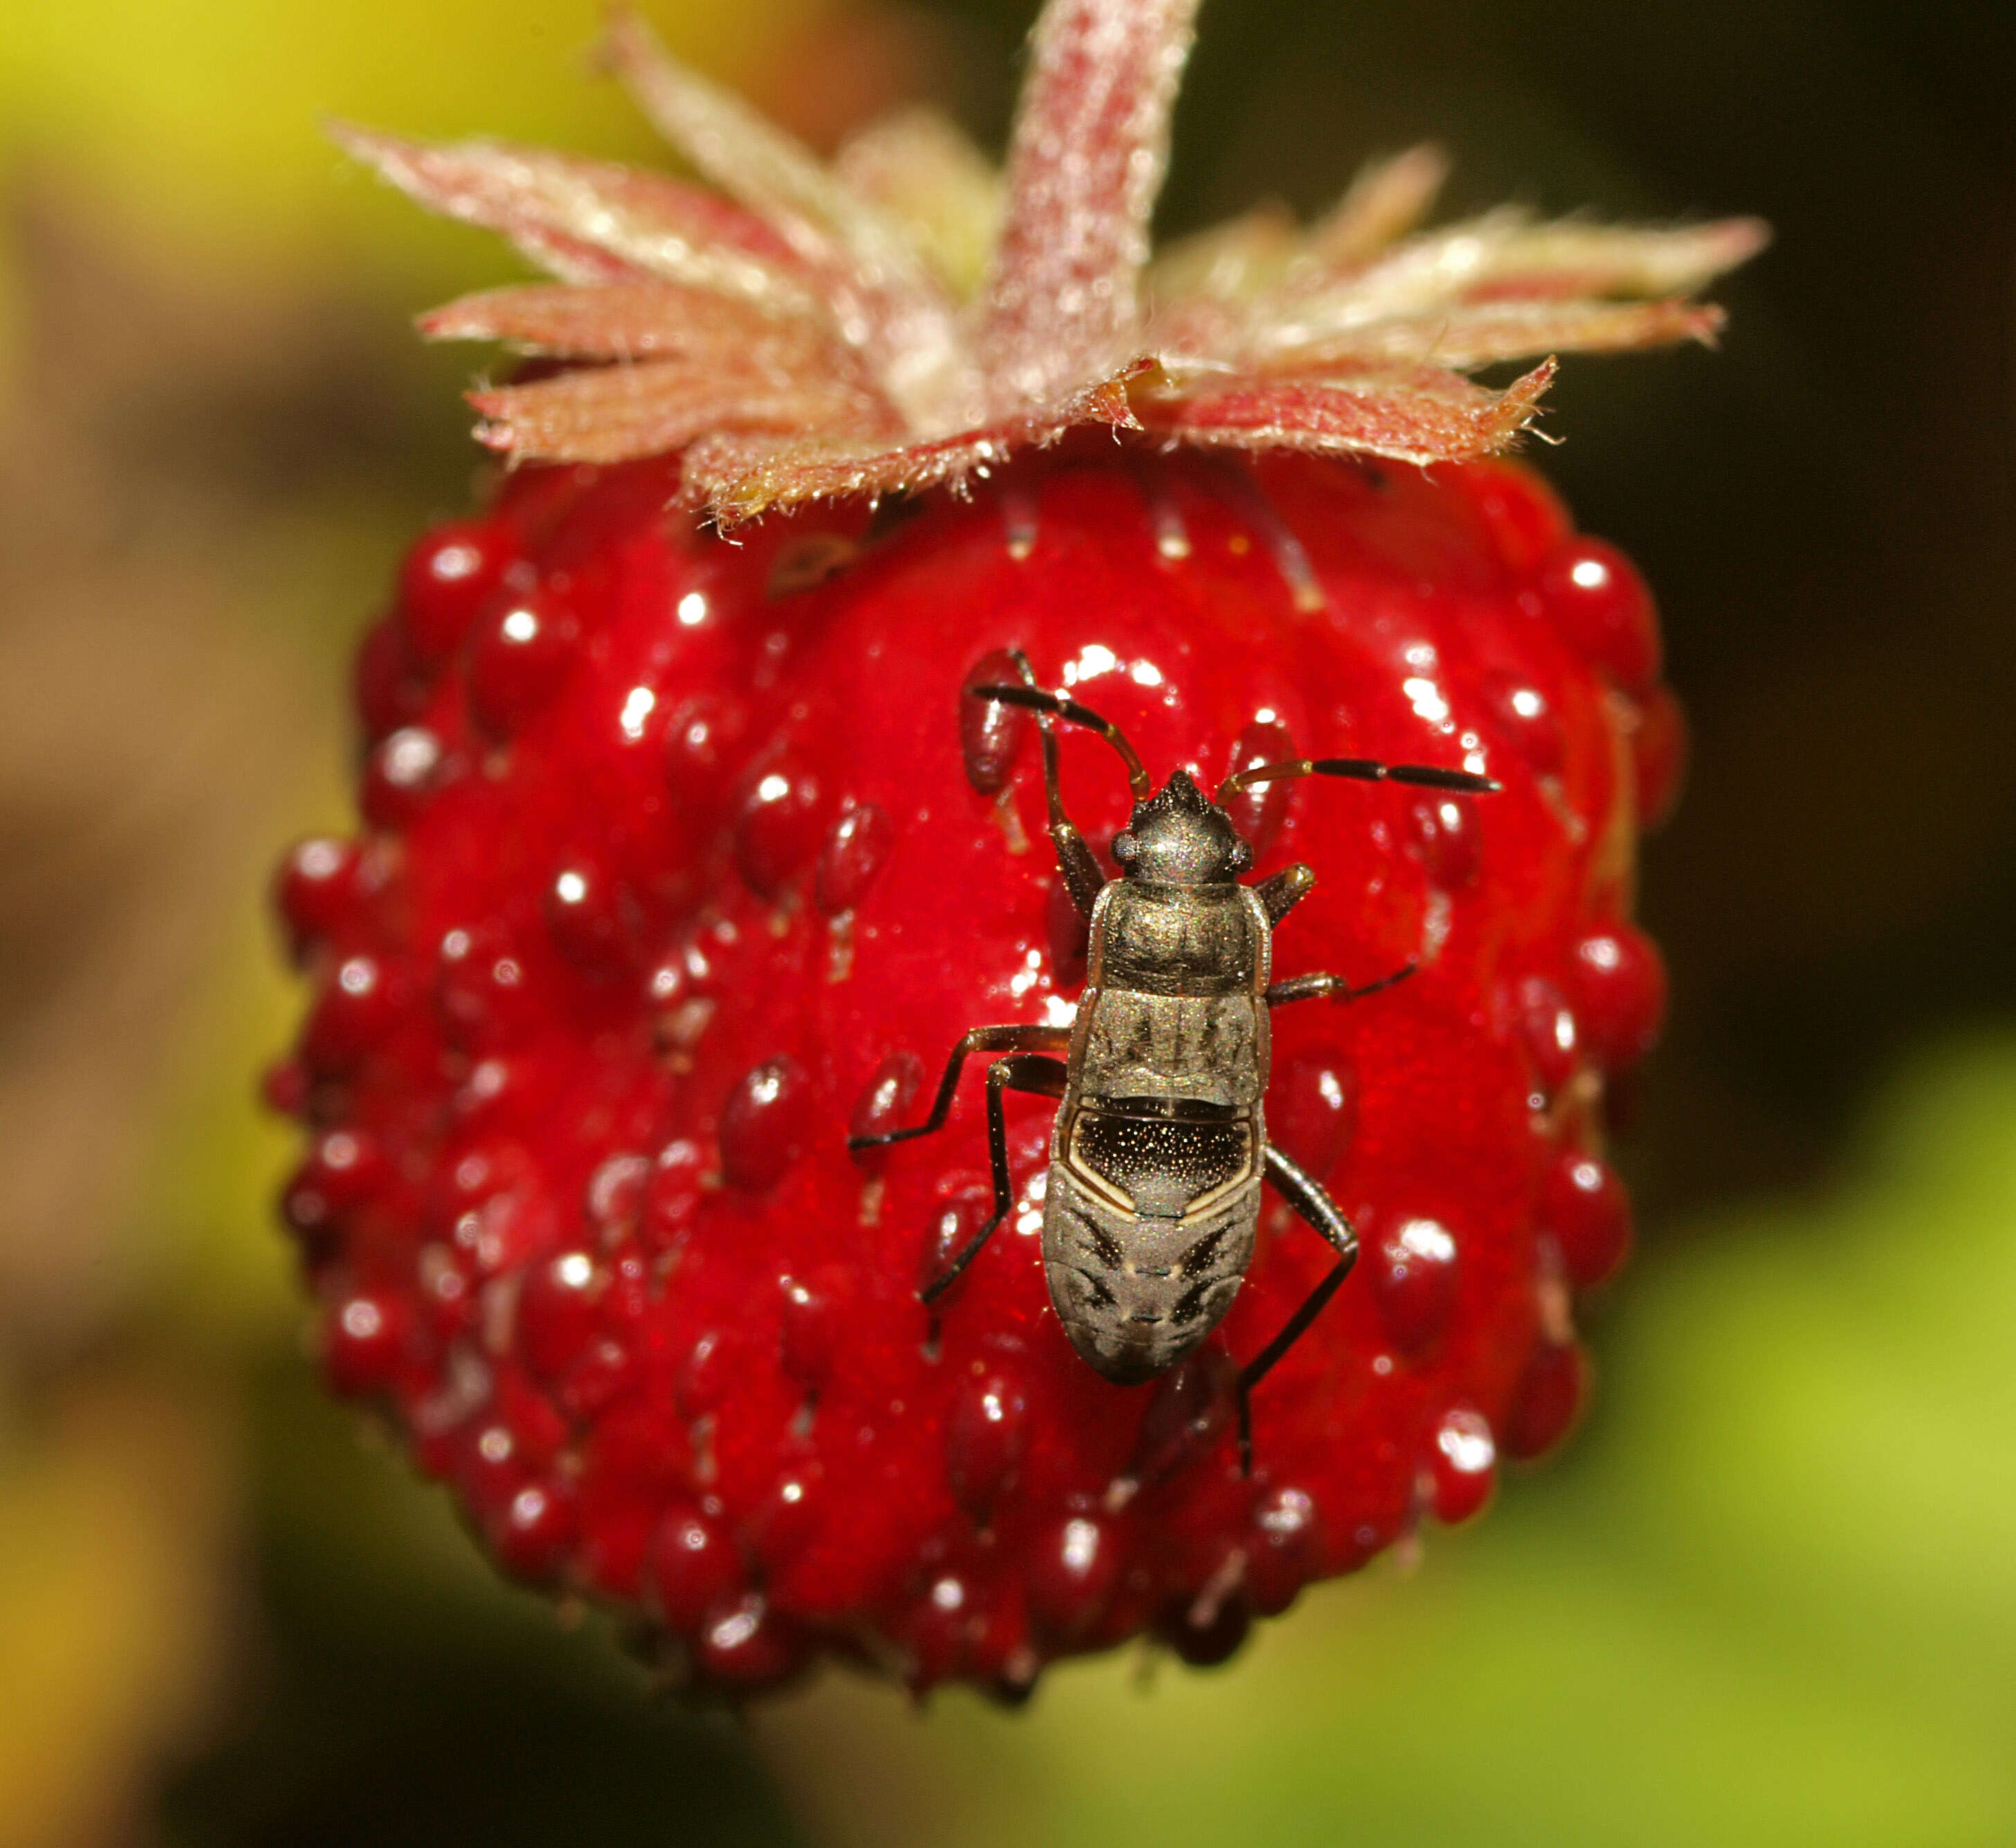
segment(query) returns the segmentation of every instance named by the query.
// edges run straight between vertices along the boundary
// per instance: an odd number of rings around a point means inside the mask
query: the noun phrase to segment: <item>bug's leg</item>
[[[1038,714],[1043,757],[1049,829],[1067,890],[1079,913],[1089,919],[1093,903],[1107,881],[1097,860],[1065,811],[1060,793],[1055,721],[1059,717],[1098,732],[1121,754],[1136,800],[1144,800],[1150,793],[1149,782],[1138,755],[1115,724],[1076,702],[1045,692],[1038,686],[1031,665],[1021,649],[1009,649],[1024,684],[1021,687],[982,686],[969,689],[973,696],[1000,699]]]
[[[960,1037],[949,1056],[931,1112],[924,1121],[915,1126],[873,1135],[848,1138],[848,1146],[851,1151],[881,1147],[932,1133],[942,1127],[950,1109],[964,1061],[974,1052],[1061,1052],[1067,1048],[1071,1030],[1068,1026],[1024,1023],[974,1028]]]
[[[988,1069],[987,1083],[990,1161],[994,1193],[994,1210],[986,1224],[952,1257],[945,1271],[919,1293],[921,1302],[930,1306],[952,1285],[999,1228],[1014,1202],[1009,1166],[1003,1095],[1007,1090],[1060,1098],[1065,1090],[1067,1069],[1062,1061],[1039,1054],[1024,1053],[997,1060]]]
[[[1274,983],[1266,990],[1265,999],[1271,1008],[1304,1000],[1329,997],[1341,1002],[1354,1001],[1391,987],[1415,973],[1420,965],[1411,962],[1391,974],[1359,987],[1352,987],[1342,977],[1330,973],[1312,973]]]
[[[1264,1153],[1267,1174],[1298,1214],[1338,1251],[1340,1259],[1268,1345],[1242,1368],[1237,1382],[1237,1424],[1241,1473],[1251,1476],[1252,1449],[1250,1397],[1252,1390],[1300,1339],[1344,1282],[1356,1260],[1359,1243],[1351,1224],[1319,1182],[1282,1151],[1270,1144]]]
[[[1316,875],[1306,864],[1296,863],[1258,883],[1253,889],[1267,914],[1270,926],[1276,926],[1315,885]]]

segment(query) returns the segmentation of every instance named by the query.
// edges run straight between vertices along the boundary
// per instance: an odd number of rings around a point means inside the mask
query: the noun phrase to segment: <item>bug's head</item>
[[[1186,772],[1175,771],[1159,793],[1135,806],[1128,827],[1114,838],[1111,850],[1125,878],[1180,886],[1197,886],[1232,880],[1251,868],[1253,851],[1224,810],[1210,800]]]

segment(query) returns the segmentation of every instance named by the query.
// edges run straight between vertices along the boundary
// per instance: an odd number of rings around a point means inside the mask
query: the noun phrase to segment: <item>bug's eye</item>
[[[1235,842],[1229,859],[1230,870],[1235,873],[1243,872],[1250,868],[1253,861],[1253,852],[1251,844],[1243,838]]]
[[[1130,831],[1123,830],[1114,837],[1111,844],[1111,851],[1115,860],[1124,865],[1131,862],[1136,856],[1138,850],[1136,839]]]

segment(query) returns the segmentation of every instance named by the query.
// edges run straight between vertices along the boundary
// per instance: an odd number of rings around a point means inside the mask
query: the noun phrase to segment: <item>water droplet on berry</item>
[[[730,695],[709,692],[689,696],[673,709],[666,726],[666,764],[668,786],[683,807],[710,810],[722,800],[733,778],[748,730],[748,712],[743,702]]]
[[[735,1603],[743,1589],[743,1564],[738,1551],[716,1525],[691,1503],[676,1500],[668,1505],[652,1537],[645,1566],[646,1581],[659,1613],[671,1628],[687,1635],[697,1630],[710,1610]]]
[[[1440,1338],[1456,1306],[1458,1282],[1458,1246],[1450,1231],[1435,1219],[1422,1217],[1402,1217],[1371,1242],[1373,1289],[1381,1321],[1396,1349],[1413,1357],[1427,1353]]]
[[[1521,1459],[1535,1458],[1552,1447],[1566,1435],[1580,1407],[1586,1385],[1586,1364],[1577,1345],[1543,1343],[1536,1349],[1514,1393],[1512,1408],[1499,1436],[1500,1446],[1507,1455]]]
[[[884,1134],[909,1125],[927,1073],[920,1059],[913,1052],[902,1051],[887,1055],[876,1068],[857,1101],[849,1120],[848,1134],[854,1138]],[[866,1149],[851,1152],[856,1164],[878,1172],[886,1159],[887,1149]]]
[[[823,1488],[823,1472],[817,1462],[802,1461],[790,1469],[773,1483],[749,1523],[748,1536],[761,1571],[772,1582],[798,1560],[826,1526],[830,1512]]]
[[[448,1246],[432,1242],[421,1248],[416,1260],[417,1295],[429,1328],[444,1341],[466,1332],[473,1324],[474,1297],[469,1276]]]
[[[366,1132],[340,1128],[319,1136],[288,1184],[282,1198],[282,1212],[289,1226],[306,1241],[311,1257],[320,1255],[329,1238],[383,1183],[386,1167],[375,1139]]]
[[[658,1152],[646,1189],[639,1224],[640,1236],[647,1251],[657,1254],[671,1249],[690,1228],[699,1206],[705,1167],[705,1154],[698,1142],[682,1138],[673,1140]]]
[[[1485,677],[1482,689],[1492,729],[1533,769],[1545,776],[1559,771],[1564,760],[1564,745],[1559,717],[1546,695],[1528,678],[1494,671]]]
[[[481,924],[445,933],[437,954],[434,1001],[445,1040],[463,1051],[488,1051],[509,1042],[536,1018],[538,1011],[524,959],[502,929],[495,924]]]
[[[801,761],[787,757],[776,759],[754,778],[744,795],[735,829],[734,847],[736,866],[746,883],[760,897],[776,899],[818,852],[823,827],[826,800],[819,778]]]
[[[1303,1586],[1322,1571],[1322,1530],[1316,1503],[1306,1490],[1285,1485],[1269,1490],[1256,1506],[1245,1545],[1247,1555],[1246,1589],[1255,1610],[1265,1616],[1279,1615],[1291,1605]]]
[[[1606,1070],[1623,1070],[1638,1063],[1657,1041],[1665,1008],[1667,983],[1663,961],[1647,937],[1631,926],[1622,922],[1584,937],[1575,946],[1568,965],[1578,1018],[1593,1059]]]
[[[332,1390],[344,1397],[363,1397],[381,1391],[392,1385],[405,1355],[408,1325],[405,1308],[398,1298],[383,1292],[358,1292],[340,1300],[329,1307],[323,1326],[322,1364]]]
[[[275,881],[275,899],[289,937],[291,951],[297,961],[311,945],[324,940],[346,916],[355,904],[360,856],[355,843],[321,836],[299,843],[284,858]]]
[[[1021,671],[1007,650],[998,649],[983,655],[974,663],[962,682],[957,706],[963,760],[968,780],[979,793],[991,795],[999,792],[1009,781],[1031,718],[1027,710],[1002,701],[974,698],[967,689],[982,685],[1021,685]]]
[[[718,1133],[723,1175],[731,1185],[750,1192],[761,1192],[776,1185],[801,1153],[808,1127],[811,1087],[798,1062],[787,1057],[770,1060],[747,1072],[730,1094],[723,1109]]]
[[[681,1367],[675,1386],[675,1403],[680,1416],[691,1424],[711,1415],[726,1404],[743,1381],[761,1375],[769,1360],[753,1337],[737,1327],[711,1328],[699,1338]]]
[[[501,599],[481,617],[471,636],[466,665],[470,710],[477,724],[492,737],[505,741],[515,735],[553,698],[574,654],[578,627],[564,609],[545,592],[527,590]]]
[[[967,1642],[975,1623],[968,1586],[960,1577],[948,1573],[937,1578],[913,1603],[897,1629],[906,1654],[905,1680],[914,1692],[920,1692],[963,1671],[967,1666]]]
[[[632,950],[629,909],[617,883],[595,859],[578,854],[563,863],[551,877],[544,895],[543,912],[553,941],[571,965],[585,973],[607,977],[628,965]]]
[[[1481,864],[1481,839],[1474,799],[1452,791],[1418,800],[1410,807],[1409,822],[1413,848],[1433,883],[1445,890],[1459,890],[1474,883]]]
[[[1556,1241],[1571,1280],[1579,1287],[1589,1288],[1606,1280],[1615,1272],[1627,1255],[1632,1236],[1629,1198],[1619,1178],[1607,1163],[1591,1154],[1570,1152],[1557,1157],[1543,1180],[1538,1208],[1539,1223]]]
[[[1657,614],[1649,590],[1634,566],[1618,548],[1600,539],[1581,534],[1566,541],[1548,557],[1535,582],[1549,615],[1568,642],[1593,663],[1610,672],[1628,691],[1638,692],[1651,687],[1659,678],[1661,651]]]
[[[1542,1088],[1549,1094],[1557,1091],[1575,1072],[1582,1059],[1577,1019],[1558,987],[1543,976],[1530,976],[1518,980],[1513,991],[1512,1007],[1515,1026]]]
[[[870,802],[851,807],[830,830],[820,855],[815,883],[815,904],[829,915],[853,910],[866,893],[892,846],[895,828],[886,810]]]
[[[589,1224],[607,1245],[611,1245],[637,1226],[653,1168],[650,1159],[639,1153],[621,1152],[605,1158],[590,1177],[585,1195],[585,1208]]]
[[[516,1346],[524,1365],[533,1375],[549,1382],[562,1379],[580,1358],[596,1336],[599,1323],[598,1303],[601,1280],[592,1255],[579,1250],[564,1253],[534,1266],[525,1273],[520,1286],[515,1317]]]
[[[783,1300],[780,1322],[780,1358],[787,1373],[809,1388],[824,1386],[855,1321],[855,1277],[851,1268],[837,1264],[819,1266],[805,1277],[787,1275],[779,1279]]]
[[[515,535],[504,525],[479,521],[456,521],[438,525],[421,537],[409,550],[400,569],[398,591],[398,609],[410,656],[423,671],[435,668],[458,647],[481,606],[502,582],[505,571],[518,555]]]
[[[809,1644],[795,1626],[769,1607],[760,1596],[751,1595],[710,1619],[700,1633],[698,1663],[706,1676],[725,1687],[742,1693],[773,1687],[790,1678],[803,1667],[809,1653]]]
[[[1102,1616],[1118,1584],[1122,1560],[1117,1528],[1110,1519],[1089,1514],[1071,1515],[1039,1537],[1029,1549],[1026,1586],[1032,1622],[1043,1635],[1055,1642],[1068,1642],[1083,1636]]]
[[[1333,1171],[1348,1146],[1355,1124],[1356,1087],[1345,1055],[1332,1047],[1314,1047],[1297,1052],[1279,1062],[1266,1098],[1269,1138],[1319,1181]]]
[[[304,1064],[318,1076],[340,1075],[351,1070],[382,1041],[398,1012],[391,980],[376,958],[358,955],[340,962],[323,987],[304,1028],[300,1049]]]
[[[961,1182],[942,1199],[931,1234],[922,1248],[916,1282],[920,1290],[936,1284],[945,1277],[952,1258],[968,1244],[992,1215],[993,1199],[991,1187]],[[931,1305],[934,1315],[941,1314],[963,1292],[980,1264],[971,1264]]]
[[[948,1418],[946,1445],[949,1479],[954,1496],[977,1522],[985,1523],[996,1501],[1014,1479],[1028,1442],[1028,1401],[1021,1380],[1011,1372],[998,1368],[963,1382]]]
[[[1466,1407],[1449,1410],[1435,1429],[1426,1461],[1431,1505],[1437,1519],[1453,1526],[1474,1517],[1489,1501],[1494,1481],[1496,1451],[1490,1426],[1480,1413]]]
[[[405,726],[386,736],[370,753],[360,786],[358,805],[365,821],[373,828],[394,831],[409,824],[419,813],[430,796],[447,780],[450,768],[441,740],[434,732],[421,726]]]
[[[572,1496],[557,1483],[533,1479],[519,1487],[488,1528],[487,1536],[493,1552],[504,1570],[529,1582],[545,1583],[557,1575],[578,1532],[577,1512]]]

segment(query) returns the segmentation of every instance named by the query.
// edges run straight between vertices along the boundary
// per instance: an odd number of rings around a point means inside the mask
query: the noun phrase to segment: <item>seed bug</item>
[[[984,1247],[1013,1206],[1003,1098],[1010,1089],[1059,1099],[1044,1203],[1042,1253],[1051,1302],[1077,1352],[1107,1379],[1137,1384],[1173,1369],[1197,1347],[1227,1314],[1252,1260],[1263,1174],[1337,1255],[1332,1267],[1273,1338],[1236,1376],[1241,1469],[1251,1473],[1251,1392],[1308,1328],[1350,1274],[1358,1249],[1354,1229],[1320,1183],[1265,1136],[1271,1008],[1316,998],[1357,1001],[1406,978],[1415,964],[1356,988],[1329,973],[1270,981],[1272,931],[1315,884],[1313,871],[1298,862],[1250,886],[1240,882],[1254,857],[1224,805],[1254,786],[1311,775],[1490,793],[1501,786],[1489,777],[1434,767],[1341,758],[1287,760],[1235,772],[1209,798],[1180,768],[1156,792],[1138,754],[1116,724],[1068,696],[1041,691],[1024,653],[1010,650],[1024,685],[981,684],[969,696],[1030,709],[1039,717],[1049,831],[1066,891],[1089,927],[1086,976],[1073,1025],[1010,1024],[971,1029],[952,1051],[928,1116],[916,1126],[850,1139],[851,1149],[885,1146],[934,1132],[946,1122],[965,1061],[973,1052],[1002,1052],[986,1073],[993,1213],[920,1294],[934,1303]],[[1130,821],[1111,845],[1121,876],[1110,882],[1060,800],[1056,724],[1059,719],[1098,732],[1122,760],[1134,802]]]

